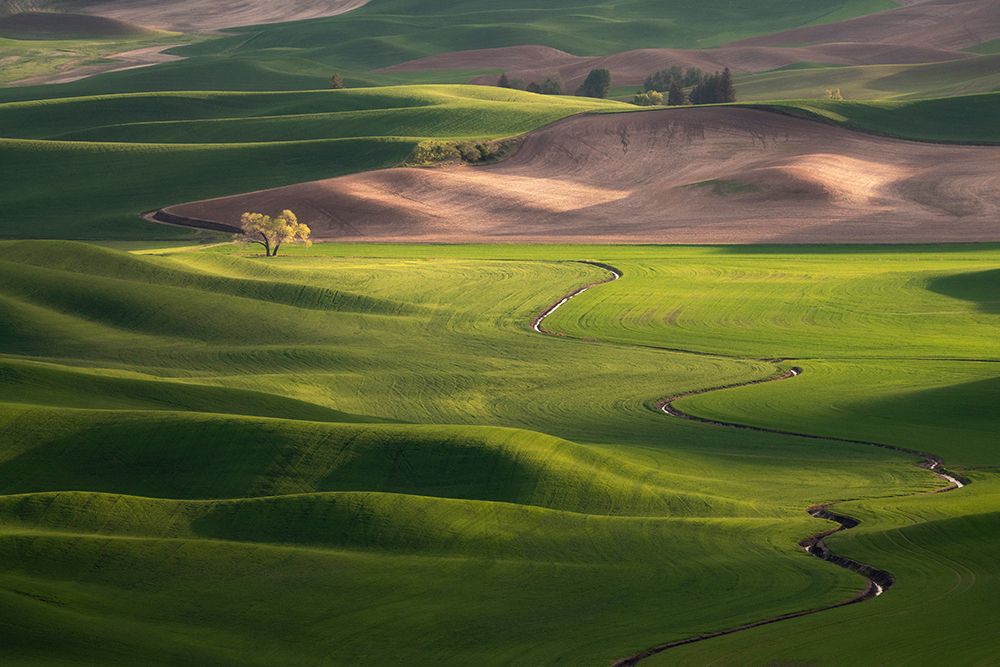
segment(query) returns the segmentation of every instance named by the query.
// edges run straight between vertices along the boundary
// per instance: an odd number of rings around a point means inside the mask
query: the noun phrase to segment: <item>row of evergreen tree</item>
[[[672,105],[725,103],[736,101],[736,93],[731,71],[727,66],[721,72],[707,73],[695,66],[685,70],[677,65],[653,73],[646,77],[643,92],[637,93],[633,101],[640,105]],[[549,75],[540,83],[533,81],[526,84],[522,80],[512,79],[504,72],[497,81],[497,87],[522,89],[530,92],[553,95],[563,94],[563,84],[558,73]],[[575,95],[598,98],[606,98],[611,86],[611,73],[606,69],[593,69],[576,91]]]
[[[505,71],[498,80],[497,86],[503,88],[522,89],[530,92],[553,95],[562,94],[563,84],[558,73],[549,75],[540,83],[533,81],[526,84],[518,79],[510,79]],[[606,98],[611,86],[611,75],[607,69],[595,69],[590,71],[586,79],[577,89],[575,95],[597,98]]]
[[[645,80],[644,91],[636,95],[634,102],[641,105],[662,104],[657,99],[664,100],[666,104],[672,106],[688,104],[704,104],[736,102],[736,93],[732,75],[728,66],[721,71],[709,74],[695,67],[684,70],[677,66],[651,73]],[[685,91],[690,86],[690,92]]]

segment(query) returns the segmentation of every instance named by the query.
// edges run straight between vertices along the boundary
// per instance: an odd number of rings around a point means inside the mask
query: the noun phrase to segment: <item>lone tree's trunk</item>
[[[277,256],[281,243],[282,242],[278,241],[275,246],[271,254],[271,256]]]
[[[264,246],[266,256],[271,256],[272,252],[270,247],[270,243],[266,235],[263,232],[260,234],[263,241],[259,243]]]

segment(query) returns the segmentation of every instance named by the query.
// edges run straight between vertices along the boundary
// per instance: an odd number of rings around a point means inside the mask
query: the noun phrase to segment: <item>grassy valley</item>
[[[585,255],[613,263],[627,276],[560,310],[546,327],[574,334],[574,322],[588,322],[587,338],[618,339],[628,295],[661,304],[665,295],[698,293],[697,273],[648,284],[672,285],[664,296],[641,285],[657,272],[724,262],[745,271],[787,264],[773,255],[717,251],[552,247],[381,247],[325,246],[269,262],[230,248],[142,257],[76,244],[25,242],[4,245],[4,319],[14,325],[4,339],[4,517],[6,625],[35,639],[13,644],[23,660],[59,655],[28,613],[64,636],[112,636],[113,630],[45,609],[86,609],[86,618],[131,618],[132,639],[121,648],[123,658],[145,650],[195,661],[290,662],[314,659],[334,643],[343,659],[446,662],[567,659],[598,664],[640,649],[648,638],[663,640],[815,604],[840,600],[860,588],[860,578],[800,553],[794,542],[820,527],[802,508],[844,496],[867,498],[867,536],[906,528],[882,520],[884,497],[933,489],[938,483],[904,456],[858,445],[749,434],[674,420],[650,408],[658,397],[702,386],[767,376],[777,365],[750,359],[776,352],[729,329],[735,357],[697,355],[540,336],[527,329],[531,317],[560,292],[593,278],[599,269],[558,260]],[[825,379],[827,362],[803,360],[803,379],[732,393],[751,397],[789,391],[814,407],[793,425],[776,411],[774,421],[808,432],[856,435],[854,430],[822,428],[818,411],[838,384]],[[995,251],[941,252],[885,254],[902,272],[963,273],[995,262]],[[166,652],[159,619],[182,614],[189,590],[213,590],[199,643],[182,642]],[[651,317],[644,344],[684,347],[683,332],[711,334],[708,321]],[[952,309],[974,319],[978,308],[861,270],[887,301],[948,299]],[[391,643],[356,602],[371,598],[398,609]],[[975,465],[989,464],[963,435],[963,445],[937,449],[970,476]],[[955,380],[927,375],[947,387],[989,377],[988,365],[937,363],[960,374]],[[864,357],[845,334],[858,328],[815,321],[811,326],[843,341],[832,357]],[[771,403],[755,401],[727,412],[729,419],[767,422]],[[816,336],[802,332],[777,346],[790,355],[803,355]],[[261,596],[286,619],[277,626],[252,612]],[[876,542],[862,553],[871,560],[893,565],[893,548]],[[223,637],[251,629],[256,640],[219,652]],[[988,333],[964,326],[961,345],[990,345]],[[529,653],[518,653],[516,637],[547,627]],[[725,304],[684,298],[709,313],[726,313]],[[797,274],[821,275],[822,265],[805,259]],[[496,618],[530,618],[530,627],[507,623],[496,633]],[[556,600],[577,599],[577,612],[567,616]],[[869,389],[883,401],[893,392],[885,382]],[[607,629],[598,642],[583,632],[596,623]],[[99,554],[113,555],[115,565],[92,569]],[[322,587],[308,574],[330,569]],[[924,445],[907,439],[893,428],[893,442]],[[850,383],[872,363],[859,361]],[[923,367],[900,358],[895,369]],[[128,573],[145,572],[138,589]],[[894,410],[903,426],[916,418]],[[879,405],[861,393],[857,405]],[[265,577],[280,562],[281,578]]]

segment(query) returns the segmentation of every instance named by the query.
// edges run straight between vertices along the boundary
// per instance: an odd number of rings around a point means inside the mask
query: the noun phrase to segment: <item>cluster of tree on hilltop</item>
[[[677,65],[654,72],[645,78],[643,90],[635,95],[633,103],[641,106],[727,103],[736,101],[736,93],[731,71],[728,67],[713,73],[707,73],[696,67],[684,69]],[[549,74],[541,82],[533,81],[526,83],[522,80],[510,78],[505,71],[499,78],[496,85],[502,88],[518,89],[541,94],[558,95],[563,94],[563,83],[558,73]],[[578,96],[606,98],[611,86],[611,75],[608,69],[593,69],[574,93]]]
[[[558,73],[550,74],[540,83],[533,81],[526,84],[521,79],[510,79],[505,71],[499,78],[497,82],[498,87],[524,90],[535,93],[555,95],[562,94],[563,83]],[[586,79],[576,90],[575,95],[597,98],[606,98],[611,87],[611,75],[607,69],[595,69],[590,71]]]
[[[667,93],[672,84],[676,83],[680,88],[688,88],[701,83],[707,75],[700,68],[692,67],[685,70],[676,65],[663,69],[646,76],[643,91],[657,91],[663,93]]]
[[[632,102],[641,106],[665,104],[672,106],[688,104],[704,104],[736,102],[736,94],[731,71],[727,66],[723,71],[709,74],[696,67],[692,67],[685,70],[678,66],[673,66],[653,73],[646,77],[643,91],[636,94]]]
[[[517,78],[510,79],[505,71],[500,77],[496,85],[502,88],[517,89],[540,94],[557,95],[562,94],[562,81],[559,73],[553,73],[545,77],[542,82],[532,81],[526,83],[522,80]]]

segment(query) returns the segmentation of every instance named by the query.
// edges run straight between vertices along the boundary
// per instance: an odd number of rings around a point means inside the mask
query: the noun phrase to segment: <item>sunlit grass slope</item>
[[[739,77],[736,83],[740,101],[803,99],[824,99],[828,89],[840,89],[843,96],[850,100],[887,99],[918,99],[966,95],[996,91],[1000,86],[1000,55],[988,55],[974,58],[934,63],[814,67],[795,69],[781,69]]]
[[[751,357],[813,358],[866,357],[971,359],[1000,358],[995,332],[1000,275],[995,270],[998,255],[995,246],[955,246],[939,249],[915,246],[892,248],[837,246],[752,246],[722,250],[714,248],[678,248],[670,251],[672,262],[661,262],[659,249],[629,251],[635,258],[627,281],[607,285],[573,308],[559,311],[552,316],[552,325],[574,335]]]
[[[634,280],[612,283],[551,316],[550,327],[644,344],[736,351],[745,356],[789,357],[806,372],[793,380],[692,396],[676,403],[682,410],[708,418],[771,428],[900,445],[937,454],[972,480],[972,485],[958,492],[840,503],[838,509],[862,520],[862,527],[829,539],[833,549],[865,562],[876,563],[893,573],[898,585],[878,601],[671,651],[652,664],[704,664],[710,662],[745,665],[795,662],[806,655],[819,664],[878,664],[887,660],[920,664],[930,655],[947,655],[963,663],[989,662],[997,647],[981,637],[981,619],[988,615],[999,592],[995,554],[1000,545],[1000,494],[995,469],[1000,461],[996,440],[1000,346],[994,333],[1000,317],[996,248],[968,246],[948,249],[906,248],[895,250],[816,248],[706,250],[672,249],[668,263],[655,251],[634,250],[617,264]]]
[[[923,356],[996,351],[978,339],[990,316],[990,282],[977,275],[997,261],[997,250],[787,254],[713,249],[576,247],[314,246],[268,261],[239,246],[138,256],[75,242],[0,242],[0,513],[0,629],[6,658],[14,662],[268,664],[543,664],[604,664],[649,645],[849,597],[861,589],[862,579],[804,554],[795,542],[825,526],[802,511],[812,503],[853,497],[865,527],[836,547],[894,570],[900,592],[836,613],[843,623],[864,625],[880,609],[909,614],[910,623],[881,622],[902,659],[932,616],[990,600],[993,562],[960,551],[992,518],[988,475],[973,468],[996,463],[981,437],[991,418],[961,420],[964,404],[990,401],[988,373],[970,362],[945,362],[862,389],[857,367],[919,368],[918,359],[868,359],[849,342],[870,337],[865,326],[896,337],[929,314],[924,299],[941,299],[934,312],[949,312],[956,334],[946,340],[925,335]],[[920,445],[920,408],[899,409],[907,391],[934,375],[938,386],[966,387],[943,416],[953,427],[953,446],[941,452],[976,480],[969,495],[901,497],[941,486],[913,458],[866,446],[726,429],[671,419],[651,407],[662,395],[767,376],[794,363],[807,368],[802,379],[731,392],[765,400],[723,405],[739,421],[757,420],[807,432],[880,438],[897,432]],[[777,322],[800,275],[829,287],[775,332],[739,311],[741,277],[750,280]],[[561,294],[600,277],[602,270],[566,259],[612,261],[625,277],[574,300],[545,323],[563,339],[530,332],[531,317]],[[789,625],[754,652],[792,661],[830,615]],[[852,378],[858,434],[824,423],[823,404]],[[820,317],[827,303],[835,309],[848,281],[863,285],[872,309],[853,319]],[[813,404],[798,421],[785,417],[769,392],[788,387]],[[806,358],[815,337],[838,352],[839,360],[753,361],[783,349]],[[690,347],[699,340],[739,356],[691,355],[632,344]],[[699,657],[733,658],[724,642],[698,647]],[[935,609],[913,605],[926,586],[936,587]],[[940,587],[949,572],[961,573],[962,587]],[[830,649],[831,662],[866,654]]]
[[[0,71],[0,85],[18,84],[24,80],[36,77],[50,77],[57,76],[86,64],[90,64],[112,55],[152,46],[171,46],[188,40],[178,35],[150,31],[133,35],[109,36],[94,38],[35,39],[30,37],[17,36],[10,33],[0,34],[0,62],[4,63]]]
[[[76,98],[0,105],[0,159],[10,166],[0,184],[0,196],[16,215],[3,217],[0,236],[38,238],[176,238],[194,233],[139,221],[138,213],[181,201],[230,194],[399,164],[424,139],[493,139],[520,134],[573,113],[629,107],[609,101],[547,96],[473,86],[424,86],[286,93],[163,93]]]
[[[104,638],[118,647],[103,662],[130,662],[139,654],[206,662],[292,663],[317,660],[394,662],[607,661],[665,630],[681,637],[690,623],[713,627],[761,611],[795,608],[803,594],[834,601],[858,589],[857,579],[797,553],[794,540],[814,527],[802,506],[847,487],[862,495],[934,483],[886,453],[856,448],[857,458],[841,464],[836,454],[789,438],[750,438],[761,449],[753,460],[741,456],[747,440],[660,418],[645,406],[662,391],[767,374],[773,365],[560,341],[528,332],[529,316],[557,294],[599,273],[593,267],[555,262],[386,256],[383,260],[296,254],[274,263],[220,252],[143,258],[76,244],[26,242],[3,245],[3,386],[0,523],[5,644],[19,661],[95,656],[82,639]],[[802,470],[828,470],[823,482],[803,488]],[[635,602],[652,592],[657,601],[637,614]],[[540,633],[530,649],[522,645],[525,632]],[[189,615],[195,589],[202,613]],[[568,615],[563,599],[580,602]],[[772,484],[754,493],[764,475]]]
[[[925,141],[971,143],[1000,143],[1000,124],[996,120],[1000,114],[1000,92],[909,101],[844,101],[816,100],[793,102],[780,102],[768,106],[776,109],[838,124],[853,129],[884,135]]]
[[[987,661],[997,648],[979,633],[980,621],[998,594],[994,553],[1000,546],[1000,497],[995,472],[1000,347],[995,336],[1000,299],[995,270],[997,249],[971,246],[947,249],[755,248],[724,251],[675,249],[668,263],[638,249],[630,253],[639,261],[619,264],[634,281],[625,292],[614,282],[550,318],[561,330],[639,343],[736,352],[749,356],[785,357],[805,370],[801,378],[689,397],[676,402],[682,410],[712,419],[827,436],[874,441],[937,453],[974,483],[958,492],[840,503],[837,509],[862,519],[862,527],[830,539],[831,547],[864,562],[878,563],[897,577],[897,586],[877,601],[668,652],[652,664],[755,664],[793,662],[807,656],[819,664],[876,664],[885,659],[916,664],[943,656],[969,663]]]

